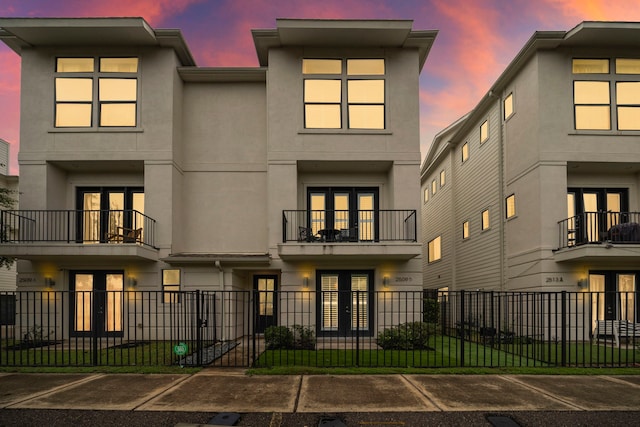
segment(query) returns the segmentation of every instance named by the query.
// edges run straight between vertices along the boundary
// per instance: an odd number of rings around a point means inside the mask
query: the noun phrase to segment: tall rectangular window
[[[430,263],[441,259],[441,236],[439,236],[434,239],[428,242],[428,262]]]
[[[83,128],[100,127],[133,127],[137,126],[138,74],[138,58],[91,58],[57,58],[56,62],[55,83],[55,118],[54,122],[56,127],[79,127]]]
[[[480,129],[480,142],[481,144],[487,141],[489,136],[488,124],[488,120],[486,120],[481,124]]]
[[[302,72],[305,76],[304,87],[305,128],[328,129],[343,129],[345,122],[348,129],[385,129],[385,59],[302,59]]]
[[[513,107],[513,93],[509,93],[505,98],[503,102],[503,109],[504,115],[503,119],[505,120],[509,118],[513,113],[514,112]]]
[[[442,170],[440,173],[440,187],[443,187],[445,185],[446,181],[446,175],[445,170]]]
[[[575,129],[592,130],[607,130],[611,129],[610,114],[610,105],[609,82],[601,81],[574,81],[574,88]]]
[[[469,221],[464,221],[462,225],[462,237],[463,239],[467,239],[469,236]]]
[[[484,230],[488,229],[490,226],[490,219],[489,210],[487,209],[483,211],[482,210],[481,219],[481,229]]]
[[[432,195],[435,195],[437,191],[437,184],[436,179],[433,179],[431,185]]]
[[[162,279],[163,301],[165,303],[180,303],[180,299],[181,271],[180,269],[166,269],[162,271]]]
[[[461,158],[463,163],[468,160],[469,156],[469,146],[468,142],[465,142],[462,147],[461,150]]]
[[[505,205],[506,213],[506,218],[508,219],[514,217],[516,214],[515,195],[513,194],[506,198],[506,207]]]
[[[429,188],[427,187],[425,187],[424,192],[424,202],[426,203],[429,199]]]

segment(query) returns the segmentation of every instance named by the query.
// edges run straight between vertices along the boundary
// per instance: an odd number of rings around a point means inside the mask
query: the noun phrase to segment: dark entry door
[[[70,329],[75,336],[123,336],[123,293],[124,273],[120,271],[74,271],[70,273],[71,307]]]
[[[256,324],[256,333],[263,333],[267,327],[277,325],[277,300],[276,296],[277,286],[277,275],[258,275],[254,277],[254,289],[256,292],[255,302]]]
[[[372,335],[371,319],[373,304],[373,294],[372,290],[373,278],[373,271],[349,271],[318,271],[317,275],[318,291],[317,306],[318,320],[318,335],[331,336]]]

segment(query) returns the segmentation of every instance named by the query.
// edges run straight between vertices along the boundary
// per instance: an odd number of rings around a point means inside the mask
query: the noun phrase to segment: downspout
[[[495,94],[493,91],[489,91],[489,95],[497,100],[499,113],[499,133],[498,137],[499,149],[499,202],[501,207],[499,211],[501,216],[500,227],[499,231],[500,237],[500,291],[505,291],[505,279],[506,275],[505,273],[506,263],[505,259],[506,255],[506,241],[505,241],[506,216],[504,211],[505,207],[504,196],[505,192],[504,173],[505,162],[504,161],[504,125],[505,127],[504,118],[503,107],[500,96]]]
[[[222,302],[221,307],[222,311],[221,316],[221,340],[226,342],[226,330],[225,326],[226,314],[226,299],[225,290],[224,271],[220,261],[216,259],[215,263],[215,267],[219,270],[219,287],[221,292],[221,296]]]

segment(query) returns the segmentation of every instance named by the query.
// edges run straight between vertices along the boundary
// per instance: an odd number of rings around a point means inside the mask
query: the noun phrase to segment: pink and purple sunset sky
[[[636,0],[294,0],[6,0],[0,0],[0,17],[103,17],[126,16],[142,17],[154,28],[176,28],[181,30],[199,66],[246,67],[258,66],[250,29],[275,28],[275,18],[352,19],[411,19],[415,30],[440,30],[420,78],[421,149],[423,159],[436,134],[473,108],[536,30],[569,30],[583,21],[640,21],[640,2]],[[18,174],[19,129],[20,57],[0,42],[0,137],[10,143],[10,174]]]

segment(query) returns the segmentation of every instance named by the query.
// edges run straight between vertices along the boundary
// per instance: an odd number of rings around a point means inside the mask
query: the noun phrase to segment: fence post
[[[460,298],[461,300],[460,305],[459,326],[458,331],[460,331],[459,336],[460,334],[460,354],[459,356],[460,366],[463,367],[465,362],[464,360],[465,332],[464,316],[465,308],[465,291],[461,289],[460,294]]]
[[[561,296],[561,328],[561,366],[566,366],[566,350],[567,346],[566,327],[566,314],[567,316],[566,309],[566,291],[562,291]]]
[[[202,295],[200,290],[196,290],[196,326],[197,328],[196,335],[197,357],[196,362],[198,366],[201,366],[203,362],[202,335],[202,325],[203,327],[202,318],[201,305],[203,302],[201,299]]]

